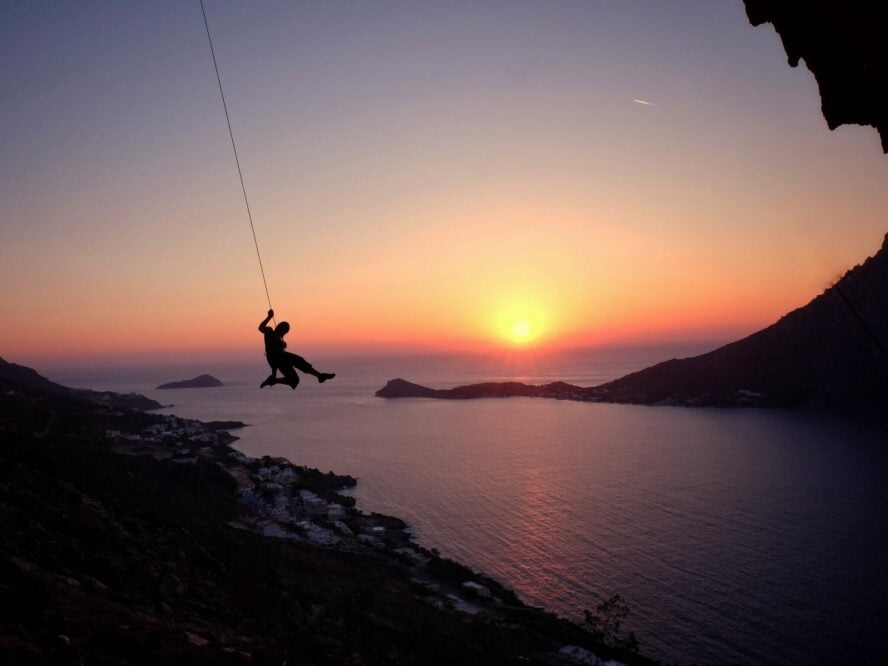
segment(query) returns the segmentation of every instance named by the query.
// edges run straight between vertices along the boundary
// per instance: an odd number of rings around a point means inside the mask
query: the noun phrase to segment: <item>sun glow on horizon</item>
[[[517,342],[525,342],[531,337],[532,330],[529,324],[524,321],[518,321],[513,325],[512,334],[513,339]]]
[[[526,346],[540,339],[546,328],[546,319],[543,314],[538,308],[525,304],[515,304],[503,308],[498,314],[496,327],[498,336],[514,346]]]

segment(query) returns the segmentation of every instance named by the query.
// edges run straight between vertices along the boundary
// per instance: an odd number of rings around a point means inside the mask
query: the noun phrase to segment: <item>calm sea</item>
[[[247,454],[284,456],[297,463],[357,475],[359,508],[398,515],[408,521],[419,541],[515,587],[525,601],[576,620],[605,597],[619,592],[632,610],[628,622],[647,654],[674,663],[808,664],[888,663],[888,423],[878,419],[755,409],[733,410],[606,405],[519,398],[475,401],[383,400],[372,396],[389,378],[400,377],[433,386],[512,379],[536,383],[558,379],[590,386],[667,358],[706,350],[688,348],[607,350],[543,359],[418,358],[312,359],[319,368],[338,372],[337,379],[320,387],[309,377],[296,392],[282,386],[257,389],[267,372],[261,357],[249,365],[203,364],[199,367],[42,371],[56,381],[75,386],[140,392],[175,407],[165,410],[187,418],[242,420],[252,425],[240,432],[237,446]],[[156,391],[153,385],[208,372],[224,380],[222,388]]]

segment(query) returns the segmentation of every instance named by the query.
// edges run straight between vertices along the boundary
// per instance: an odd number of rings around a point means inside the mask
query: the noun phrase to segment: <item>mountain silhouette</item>
[[[83,398],[112,407],[146,410],[161,408],[161,404],[138,393],[120,394],[108,391],[95,391],[87,389],[70,388],[53,382],[29,367],[9,362],[0,357],[0,388],[14,391],[47,393],[78,398]]]
[[[590,394],[596,399],[615,402],[720,405],[745,404],[780,407],[885,409],[888,405],[888,358],[884,351],[888,346],[888,238],[887,234],[881,249],[872,257],[847,272],[835,286],[827,289],[808,304],[789,313],[772,325],[745,338],[699,356],[683,359],[672,359],[591,389]]]
[[[36,372],[32,368],[9,362],[0,357],[0,379],[11,384],[23,387],[56,393],[70,393],[72,389],[53,382]]]

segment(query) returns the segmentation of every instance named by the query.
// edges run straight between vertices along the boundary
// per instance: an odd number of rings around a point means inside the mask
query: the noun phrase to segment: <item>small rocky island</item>
[[[156,387],[158,389],[172,389],[195,388],[206,388],[223,386],[223,382],[209,374],[203,374],[191,379],[170,382],[162,384]]]

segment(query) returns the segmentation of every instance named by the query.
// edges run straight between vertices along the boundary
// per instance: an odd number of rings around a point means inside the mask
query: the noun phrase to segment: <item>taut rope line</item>
[[[854,316],[872,340],[888,361],[888,350],[883,346],[878,338],[872,330],[867,324],[847,297],[837,282],[833,287],[851,311]]]
[[[232,128],[219,70],[208,23],[203,0],[200,0],[200,4],[209,44],[213,63],[227,124],[244,200],[261,273],[269,308],[271,310],[272,306],[263,265],[245,185]]]

